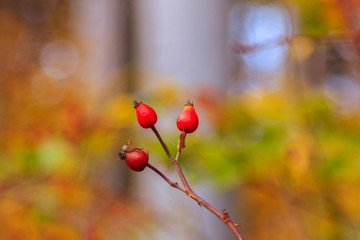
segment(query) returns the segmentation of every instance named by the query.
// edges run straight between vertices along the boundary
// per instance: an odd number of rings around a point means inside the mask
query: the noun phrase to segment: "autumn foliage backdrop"
[[[132,173],[117,158],[117,154],[130,137],[137,145],[150,149],[150,161],[172,175],[172,167],[154,136],[137,126],[132,100],[139,97],[158,112],[159,119],[157,125],[171,150],[175,152],[178,132],[174,121],[188,97],[194,101],[200,120],[199,131],[189,137],[181,162],[195,188],[210,187],[213,201],[226,200],[215,206],[230,208],[234,220],[239,223],[246,239],[356,239],[360,237],[360,163],[360,141],[359,22],[356,16],[360,6],[356,1],[346,0],[231,1],[215,0],[209,2],[173,1],[176,8],[161,1],[139,1],[56,0],[46,1],[0,0],[0,198],[0,238],[8,240],[57,239],[89,239],[94,240],[125,239],[219,239],[211,228],[223,233],[220,222],[208,222],[207,218],[193,217],[205,211],[186,199],[194,209],[182,204],[166,209],[166,204],[184,196],[171,197],[174,192],[155,175]],[[225,64],[218,80],[195,75],[200,67],[205,72],[218,68],[213,56],[226,56],[218,62]],[[163,188],[160,195],[140,192],[148,181]],[[173,38],[188,49],[169,57],[167,49],[174,49]],[[208,26],[204,18],[209,10],[217,12],[209,19],[219,19],[219,25]],[[177,12],[156,29],[156,16],[165,16],[168,11]],[[182,32],[171,23],[184,22],[193,27],[193,32]],[[164,210],[152,204],[157,201],[164,201]],[[161,71],[155,67],[159,63],[171,70]],[[223,43],[220,47],[211,45],[217,39]],[[220,38],[205,37],[223,31],[224,35],[214,35]],[[144,10],[142,4],[158,6]],[[187,15],[186,8],[197,14]],[[194,64],[200,54],[203,60]],[[202,23],[208,28],[195,28]],[[204,41],[190,41],[203,37]],[[145,45],[153,41],[159,45]],[[214,48],[220,51],[211,55]],[[147,30],[142,26],[154,26]]]

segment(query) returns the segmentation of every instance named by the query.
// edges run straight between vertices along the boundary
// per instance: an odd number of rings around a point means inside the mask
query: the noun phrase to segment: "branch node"
[[[231,220],[228,213],[226,209],[224,209],[222,210],[223,216],[223,220],[226,222],[231,221]]]
[[[188,193],[188,196],[193,199],[196,200],[196,198],[190,193]]]

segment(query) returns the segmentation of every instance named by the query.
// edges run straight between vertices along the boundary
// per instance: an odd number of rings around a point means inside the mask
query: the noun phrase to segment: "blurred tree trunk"
[[[133,67],[133,28],[134,30],[132,1],[128,0],[95,0],[84,3],[81,1],[72,3],[72,15],[76,22],[74,31],[74,35],[82,49],[83,56],[82,71],[79,77],[94,87],[91,90],[97,95],[98,103],[103,103],[115,95],[131,93],[134,91],[134,83],[135,77]],[[126,143],[126,136],[130,136],[128,127],[124,125],[118,133],[119,138],[114,139],[119,142],[114,143],[115,148],[104,158],[109,159],[100,166],[105,171],[99,171],[103,173],[109,173],[105,176],[97,176],[97,168],[92,171],[96,181],[100,181],[104,185],[105,189],[110,189],[124,196],[129,196],[132,179],[132,174],[120,161],[116,161],[117,154],[121,149],[122,143]]]

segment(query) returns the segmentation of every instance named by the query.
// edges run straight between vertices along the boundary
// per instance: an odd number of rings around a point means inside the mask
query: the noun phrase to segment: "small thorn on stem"
[[[242,227],[240,226],[242,225],[234,223],[234,226],[238,228]]]

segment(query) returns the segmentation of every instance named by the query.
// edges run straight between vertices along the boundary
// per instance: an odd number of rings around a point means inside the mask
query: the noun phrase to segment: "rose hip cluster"
[[[181,132],[179,139],[176,156],[174,157],[160,135],[155,126],[157,119],[157,115],[154,109],[140,101],[134,100],[133,104],[136,110],[137,120],[141,127],[148,129],[149,128],[153,131],[166,153],[168,157],[173,163],[182,183],[182,186],[177,183],[170,180],[165,174],[149,163],[149,153],[147,149],[134,148],[131,139],[127,144],[123,146],[122,150],[119,154],[119,158],[125,161],[129,168],[138,172],[142,171],[147,167],[152,170],[165,180],[170,186],[183,192],[192,199],[196,201],[199,205],[204,207],[211,212],[227,225],[234,235],[239,240],[244,240],[237,228],[239,225],[234,223],[230,218],[228,213],[225,209],[219,211],[195,193],[191,188],[187,181],[185,176],[182,171],[178,160],[182,151],[185,147],[185,139],[188,134],[194,132],[198,128],[199,122],[198,117],[195,111],[193,103],[191,100],[186,101],[185,106],[177,118],[176,123],[177,127]]]
[[[148,159],[149,153],[147,149],[133,148],[133,144],[130,140],[129,143],[123,146],[122,150],[119,154],[120,159],[125,161],[129,168],[135,171],[139,172],[145,169],[148,165]],[[178,129],[185,134],[194,132],[197,128],[199,123],[198,117],[195,111],[193,103],[191,100],[187,100],[183,109],[177,118],[176,124]],[[154,128],[154,126],[157,121],[157,115],[153,108],[145,104],[140,101],[134,100],[133,103],[135,110],[136,110],[137,120],[141,127],[146,128]]]

